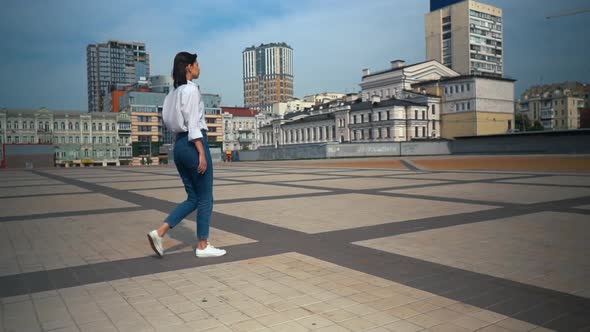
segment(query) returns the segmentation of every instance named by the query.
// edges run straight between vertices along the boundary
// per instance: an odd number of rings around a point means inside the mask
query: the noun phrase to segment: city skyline
[[[185,3],[174,2],[166,3],[130,1],[113,7],[110,3],[79,4],[70,0],[38,4],[33,12],[26,3],[16,3],[2,13],[0,25],[7,38],[0,63],[3,75],[0,84],[0,108],[38,108],[43,106],[53,109],[87,110],[86,45],[111,39],[144,42],[151,55],[151,73],[168,75],[174,53],[183,50],[197,51],[202,68],[201,86],[203,91],[222,94],[224,105],[241,105],[243,101],[241,51],[249,45],[284,41],[296,50],[293,62],[297,79],[294,96],[298,97],[323,91],[358,92],[362,68],[383,69],[382,64],[397,58],[413,63],[425,60],[424,17],[429,11],[429,1],[373,1],[366,3],[323,1],[281,2],[259,1],[246,5],[229,0],[215,3],[199,2],[187,10]],[[588,14],[546,20],[544,16],[587,7],[583,0],[572,0],[554,2],[490,0],[482,2],[503,8],[506,25],[505,36],[506,49],[504,74],[517,79],[517,96],[531,85],[571,80],[587,81],[590,76],[590,65],[584,59],[590,48],[583,38],[590,30],[585,23]],[[22,89],[33,81],[36,89]]]

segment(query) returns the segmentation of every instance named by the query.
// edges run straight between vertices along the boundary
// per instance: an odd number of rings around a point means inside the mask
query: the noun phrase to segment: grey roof
[[[100,112],[91,113],[79,111],[53,110],[50,110],[43,108],[38,109],[0,109],[0,113],[2,112],[6,112],[8,116],[14,117],[20,114],[27,116],[33,116],[38,113],[43,113],[43,111],[54,116],[65,116],[74,117],[85,116],[89,115],[93,118],[103,118],[101,117],[110,118],[116,118],[117,113],[113,113],[107,112],[106,113]]]
[[[323,113],[325,114],[312,115],[284,124],[285,125],[297,124],[301,123],[312,122],[328,120],[335,119],[335,117],[334,113]]]
[[[310,113],[309,109],[305,108],[304,110],[300,111],[293,112],[287,113],[284,115],[283,119],[288,120],[301,115],[307,115]]]
[[[417,86],[426,85],[438,82],[449,82],[459,80],[470,79],[472,78],[485,79],[503,81],[511,82],[515,82],[517,80],[507,77],[498,77],[483,75],[461,75],[453,77],[441,77],[440,79],[430,80],[414,83],[413,82],[412,87]]]
[[[358,111],[367,110],[372,108],[376,108],[394,106],[420,106],[425,107],[429,106],[425,103],[419,103],[405,100],[393,99],[389,99],[381,101],[376,103],[372,103],[369,101],[365,101],[358,103],[353,103],[351,107],[351,112]]]

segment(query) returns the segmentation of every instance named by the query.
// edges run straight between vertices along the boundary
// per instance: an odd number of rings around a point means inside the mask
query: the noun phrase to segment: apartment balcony
[[[550,120],[555,118],[556,114],[556,113],[553,108],[549,107],[542,107],[541,109],[540,116],[541,120]]]
[[[243,133],[248,133],[253,132],[253,129],[249,128],[238,128],[238,132]]]

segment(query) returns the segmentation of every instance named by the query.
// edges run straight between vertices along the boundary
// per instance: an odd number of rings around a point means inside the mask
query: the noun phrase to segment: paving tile
[[[460,184],[444,185],[428,188],[406,189],[387,191],[408,194],[441,197],[449,197],[463,199],[468,199],[482,201],[529,204],[580,197],[590,195],[590,189],[582,188],[570,188],[548,187],[544,188],[539,186],[493,183],[470,183],[466,184]]]
[[[317,190],[298,188],[261,184],[243,184],[237,185],[215,187],[214,189],[215,201],[226,200],[232,200],[254,198],[294,195],[324,192],[324,190]],[[146,196],[160,199],[176,203],[180,203],[186,200],[186,193],[182,187],[177,189],[160,189],[136,191],[135,193]]]
[[[10,206],[10,209],[4,209],[0,210],[0,217],[9,217],[27,216],[33,214],[58,213],[66,212],[94,210],[117,208],[136,207],[136,205],[126,202],[101,194],[86,194],[84,195],[71,195],[49,196],[41,196],[35,198],[35,204],[31,205],[30,198],[6,198],[1,200],[2,206]],[[70,204],[73,200],[77,204]]]
[[[415,332],[423,330],[424,328],[423,326],[417,325],[405,320],[401,320],[390,324],[385,325],[384,327],[389,330],[391,331],[402,332]]]
[[[590,277],[590,263],[585,259],[584,252],[590,250],[590,246],[583,235],[587,225],[586,216],[568,213],[548,212],[541,212],[503,219],[492,220],[470,224],[417,232],[413,233],[358,242],[357,244],[384,251],[401,254],[436,263],[440,263],[457,268],[473,271],[572,294],[590,287],[587,281]]]
[[[316,233],[396,222],[459,213],[474,212],[493,208],[491,206],[487,206],[403,198],[397,198],[360,194],[344,194],[324,197],[281,199],[273,200],[273,209],[266,208],[268,203],[263,201],[225,204],[218,204],[214,207],[215,211],[227,214],[234,215],[298,231],[309,233]],[[341,209],[342,202],[357,207],[353,210]],[[413,206],[420,206],[423,208],[417,210]],[[301,214],[302,209],[307,213]]]

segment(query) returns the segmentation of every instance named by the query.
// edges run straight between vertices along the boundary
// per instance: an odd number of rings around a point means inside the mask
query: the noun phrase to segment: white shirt
[[[171,131],[175,133],[184,132],[188,132],[188,139],[191,141],[202,137],[201,130],[208,130],[205,119],[204,103],[203,103],[199,87],[191,81],[188,81],[187,84],[180,86],[169,93],[165,98],[163,108],[163,120],[166,127]]]

